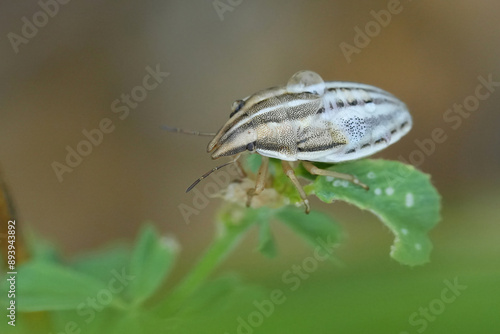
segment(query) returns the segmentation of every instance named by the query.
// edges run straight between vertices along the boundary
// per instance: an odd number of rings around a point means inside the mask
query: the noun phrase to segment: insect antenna
[[[161,128],[169,132],[173,132],[191,135],[204,136],[210,136],[212,137],[216,135],[216,133],[212,133],[202,132],[197,131],[189,130],[163,125]]]
[[[237,161],[235,160],[233,160],[231,161],[216,167],[204,174],[198,179],[190,186],[187,188],[186,193],[193,189],[197,184],[212,173],[226,166],[235,162]]]

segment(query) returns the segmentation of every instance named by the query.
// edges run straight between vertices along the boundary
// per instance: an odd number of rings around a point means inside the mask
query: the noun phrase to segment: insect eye
[[[254,151],[255,147],[255,142],[253,142],[248,144],[247,143],[246,149],[249,151]]]
[[[244,101],[242,100],[238,100],[234,102],[231,108],[232,112],[230,114],[230,118],[241,109],[244,104]]]

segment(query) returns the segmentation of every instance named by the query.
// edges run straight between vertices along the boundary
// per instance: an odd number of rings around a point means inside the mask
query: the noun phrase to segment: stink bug
[[[405,104],[393,95],[381,89],[369,85],[347,82],[324,82],[317,73],[309,71],[300,71],[293,75],[285,86],[273,87],[256,93],[234,103],[229,119],[216,134],[195,132],[172,128],[166,130],[202,135],[214,136],[207,148],[213,159],[228,156],[236,156],[234,160],[211,170],[194,182],[186,191],[190,190],[211,173],[231,163],[236,162],[242,152],[247,151],[259,154],[263,157],[257,176],[255,188],[249,190],[247,203],[249,207],[253,196],[262,192],[265,184],[269,158],[280,159],[285,172],[297,189],[305,205],[306,213],[310,210],[308,199],[295,174],[290,162],[299,160],[308,172],[314,175],[330,176],[347,180],[368,190],[368,187],[352,175],[339,173],[318,168],[311,162],[338,163],[367,157],[396,142],[410,130],[412,125],[412,118]]]

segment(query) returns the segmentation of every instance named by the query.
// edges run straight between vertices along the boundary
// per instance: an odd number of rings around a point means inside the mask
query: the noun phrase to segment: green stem
[[[228,254],[233,247],[242,236],[244,231],[251,225],[251,221],[244,221],[237,225],[225,226],[224,232],[214,240],[207,250],[195,266],[171,293],[166,300],[162,301],[155,309],[163,316],[176,312],[184,301],[194,293],[204,282],[216,267]]]

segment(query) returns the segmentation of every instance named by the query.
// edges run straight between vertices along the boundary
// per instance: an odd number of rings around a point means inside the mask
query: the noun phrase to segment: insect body
[[[248,206],[252,197],[264,189],[268,157],[280,159],[286,173],[299,191],[308,212],[309,208],[308,200],[297,179],[289,162],[300,160],[309,172],[316,175],[326,175],[349,180],[367,189],[369,188],[352,176],[317,168],[311,162],[335,163],[363,158],[371,155],[397,141],[411,129],[412,120],[406,105],[390,93],[369,85],[346,82],[324,82],[318,74],[310,71],[301,71],[292,76],[286,85],[261,91],[233,104],[232,112],[229,119],[209,143],[207,151],[211,153],[213,159],[240,154],[245,151],[255,152],[263,156],[263,161],[257,177],[256,187],[248,193]]]
[[[305,71],[296,73],[286,86],[264,90],[235,103],[232,116],[216,135],[208,146],[208,151],[212,153],[212,159],[239,153],[246,150],[253,151],[264,156],[290,161],[302,160],[333,163],[357,159],[369,156],[395,142],[411,129],[411,117],[405,104],[391,94],[372,86],[346,82],[324,82],[316,73]]]

